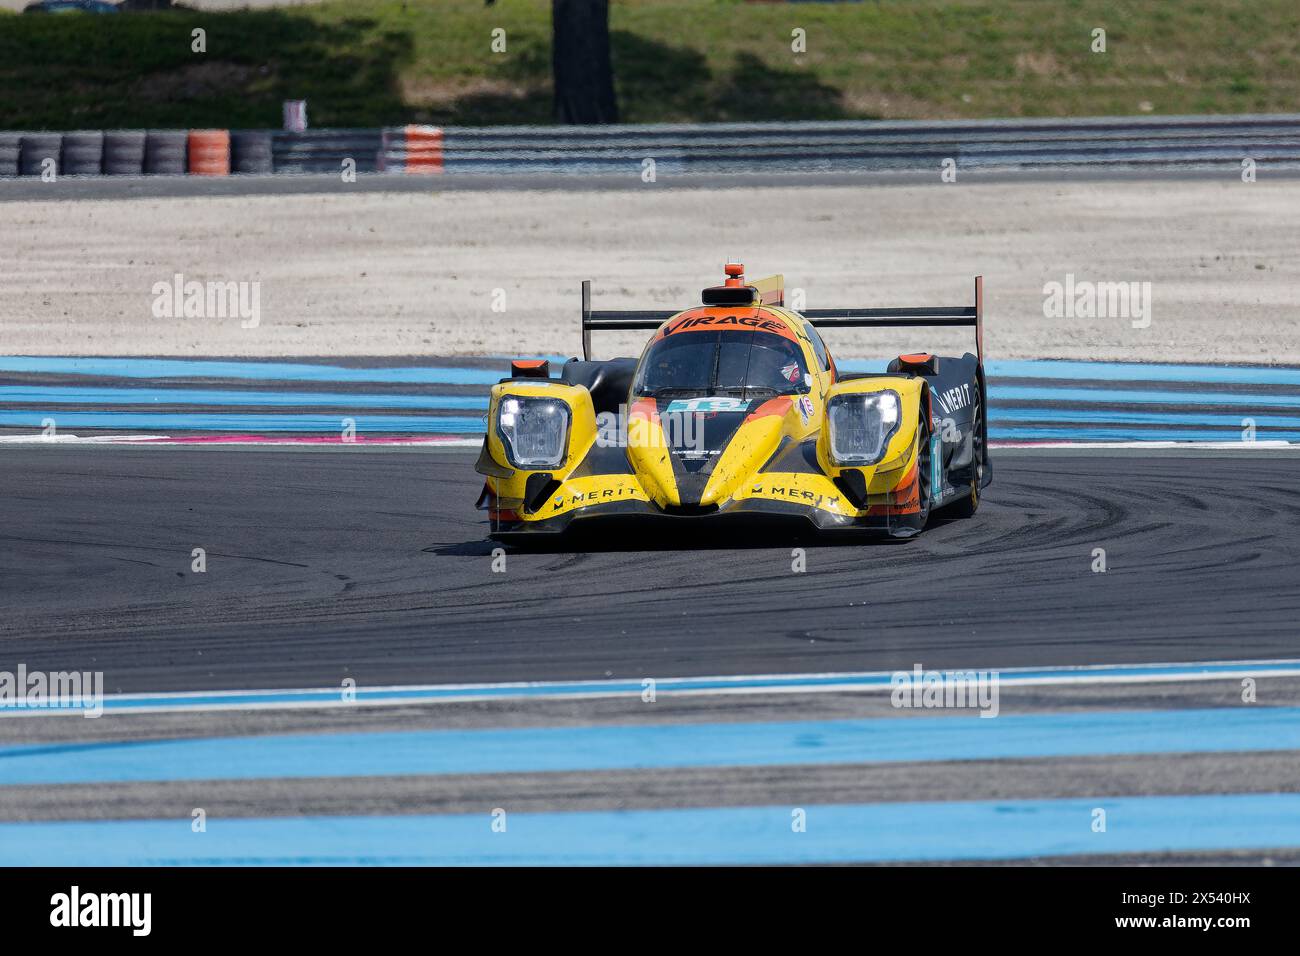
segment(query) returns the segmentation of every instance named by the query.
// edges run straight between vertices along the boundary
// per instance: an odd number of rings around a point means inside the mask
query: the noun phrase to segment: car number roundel
[[[748,408],[749,402],[740,398],[721,396],[710,396],[687,399],[673,400],[666,409],[667,412],[713,413],[732,412],[743,412]]]

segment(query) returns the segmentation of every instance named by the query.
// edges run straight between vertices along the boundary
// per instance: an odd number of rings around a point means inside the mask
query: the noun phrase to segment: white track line
[[[492,701],[559,700],[639,697],[644,689],[642,677],[617,680],[408,685],[354,688],[355,700],[344,700],[341,687],[241,691],[237,690],[119,694],[106,697],[104,713],[121,714],[240,710],[280,710],[351,707],[390,707]],[[1119,685],[1195,682],[1249,678],[1300,677],[1300,659],[1018,668],[948,668],[935,673],[996,673],[999,687]],[[890,693],[898,674],[912,676],[913,670],[839,673],[667,678],[655,680],[656,693],[674,696],[852,693]],[[84,709],[70,706],[62,709],[0,707],[0,716],[81,716]]]
[[[482,438],[450,439],[369,439],[355,442],[302,440],[289,438],[260,437],[256,439],[177,439],[172,436],[152,435],[106,435],[94,436],[60,435],[50,436],[20,435],[16,436],[0,436],[0,443],[20,445],[87,444],[134,444],[163,447],[185,446],[202,447],[258,446],[347,447],[452,447],[479,448],[482,443]],[[1163,440],[1110,442],[1057,441],[1032,442],[990,441],[990,448],[1027,449],[1084,449],[1103,450],[1126,449],[1173,449],[1240,450],[1300,448],[1300,444],[1281,440],[1237,441],[1192,441],[1184,442]]]

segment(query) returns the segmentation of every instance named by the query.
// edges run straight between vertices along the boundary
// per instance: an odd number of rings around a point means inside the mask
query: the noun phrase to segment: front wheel
[[[960,518],[971,518],[977,511],[980,501],[980,489],[984,474],[985,447],[982,417],[982,407],[977,397],[972,424],[972,478],[968,494],[960,499],[942,509],[945,517]]]
[[[918,452],[917,459],[918,495],[920,512],[918,518],[919,528],[924,528],[929,518],[932,496],[932,444],[928,427],[924,415],[918,425]]]

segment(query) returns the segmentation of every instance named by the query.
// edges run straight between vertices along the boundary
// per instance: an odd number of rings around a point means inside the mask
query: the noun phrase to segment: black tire
[[[931,454],[932,446],[929,424],[923,413],[918,424],[918,455],[917,459],[918,495],[920,503],[919,530],[923,530],[928,522],[931,510],[931,502],[932,490],[931,486],[932,470]]]
[[[977,512],[980,501],[980,489],[983,477],[986,448],[984,424],[982,414],[982,405],[977,395],[973,415],[973,448],[972,479],[968,494],[950,505],[945,506],[942,510],[944,517],[961,518],[970,518]]]
[[[270,131],[246,130],[244,131],[232,131],[230,135],[231,161],[231,172],[238,174],[269,174],[274,171],[272,141],[272,135]]]
[[[21,135],[19,174],[26,176],[41,176],[44,170],[44,164],[47,159],[53,159],[56,174],[61,171],[62,134],[54,133],[31,133]]]
[[[61,175],[98,175],[102,173],[104,139],[103,133],[98,131],[64,132],[62,139],[62,152],[60,171]]]
[[[13,133],[0,133],[0,177],[14,177],[19,175],[21,146],[21,135]]]
[[[145,174],[174,175],[185,175],[188,170],[188,132],[159,130],[147,132],[145,145],[144,170]]]
[[[104,132],[103,172],[108,175],[141,175],[144,170],[146,135],[143,131],[130,131],[117,130]]]

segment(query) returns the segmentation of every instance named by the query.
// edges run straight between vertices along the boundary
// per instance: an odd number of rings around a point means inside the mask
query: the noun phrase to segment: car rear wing
[[[975,327],[977,358],[983,366],[983,277],[978,275],[975,279],[975,304],[968,306],[803,310],[800,314],[819,328],[970,327]],[[591,306],[591,280],[582,280],[582,343],[584,360],[591,361],[591,331],[596,330],[654,330],[677,312],[673,310],[612,310],[592,311]]]
[[[581,325],[583,360],[591,361],[591,331],[596,330],[616,331],[621,330],[654,330],[680,310],[610,310],[592,311],[591,306],[591,280],[583,280],[581,286],[582,308],[582,321]]]
[[[800,313],[818,329],[843,328],[949,327],[975,327],[977,359],[982,367],[983,363],[983,276],[975,276],[974,305],[964,306],[804,310]]]

